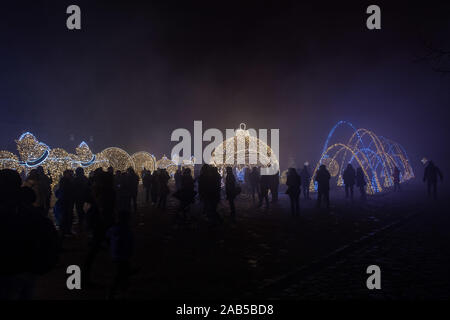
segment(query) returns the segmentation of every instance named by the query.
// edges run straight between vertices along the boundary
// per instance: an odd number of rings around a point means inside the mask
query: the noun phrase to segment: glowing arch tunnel
[[[394,168],[397,167],[400,171],[400,182],[404,182],[415,177],[405,150],[401,145],[393,141],[383,137],[375,135],[372,131],[365,129],[357,129],[350,123],[346,121],[339,121],[331,130],[325,142],[320,159],[316,165],[310,183],[310,190],[313,192],[316,188],[314,181],[314,177],[320,165],[322,164],[326,165],[332,177],[334,177],[338,186],[343,186],[343,172],[349,162],[354,166],[362,168],[367,182],[367,193],[373,194],[393,185],[393,176]],[[332,144],[329,143],[335,138],[335,131],[342,126],[348,126],[353,132],[347,141],[338,141]]]

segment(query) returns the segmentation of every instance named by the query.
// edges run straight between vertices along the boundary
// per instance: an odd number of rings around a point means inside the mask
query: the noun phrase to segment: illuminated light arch
[[[414,177],[414,173],[410,164],[409,158],[404,147],[400,144],[384,137],[380,137],[384,144],[388,145],[388,154],[391,155],[396,165],[400,170],[403,166],[402,175],[402,180],[406,181]]]
[[[250,134],[249,130],[246,130],[246,126],[242,123],[235,133],[235,136],[224,141],[212,151],[210,164],[218,167],[221,172],[224,167],[230,166],[242,170],[245,166],[250,168],[256,166],[265,168],[266,167],[271,167],[278,171],[279,169],[279,162],[274,152],[267,144],[256,137]],[[256,160],[256,163],[249,163],[254,161],[252,160]]]
[[[322,155],[321,160],[334,149],[338,148],[337,153],[343,151],[341,150],[346,150],[350,152],[354,157],[354,158],[362,169],[368,183],[367,184],[367,190],[369,194],[373,194],[374,193],[374,189],[371,182],[372,180],[363,165],[360,158],[357,155],[351,148],[344,144],[340,143],[336,143],[328,147]],[[313,173],[312,177],[316,177],[315,176],[318,169],[322,162],[318,162],[313,172]],[[310,191],[314,191],[315,188],[314,183],[314,179],[312,178],[310,184]]]
[[[388,160],[386,151],[384,150],[384,146],[380,139],[376,136],[373,132],[366,129],[358,129],[355,133],[350,139],[348,145],[352,146],[352,141],[354,136],[358,133],[361,138],[361,140],[364,136],[368,135],[369,136],[371,140],[371,144],[373,143],[375,146],[376,150],[376,154],[383,158],[384,163],[389,166],[389,169],[391,169],[391,174],[393,171],[392,162],[391,164]],[[356,149],[358,147],[359,141],[363,141],[358,139],[352,149]],[[362,134],[361,134],[358,132],[362,132]]]
[[[347,121],[343,120],[341,120],[336,123],[330,131],[325,142],[322,152],[323,155],[328,148],[328,146],[329,142],[337,128],[341,126],[346,125],[350,127],[354,132],[356,132],[356,128],[353,125],[353,124]]]
[[[351,123],[344,121],[339,121],[331,130],[326,140],[322,154],[314,170],[310,183],[310,191],[315,190],[314,177],[318,168],[322,164],[328,165],[332,164],[331,172],[333,176],[337,177],[337,185],[342,187],[343,183],[342,176],[347,164],[356,160],[357,164],[362,168],[367,180],[367,189],[368,193],[372,193],[382,191],[384,187],[389,187],[393,185],[393,177],[394,168],[398,167],[401,173],[401,183],[415,177],[405,150],[401,145],[391,140],[378,136],[370,130],[364,129],[356,129]],[[345,124],[352,128],[354,131],[346,143],[341,142],[328,146],[337,128]],[[380,182],[380,178],[384,178],[383,185]],[[340,164],[337,166],[335,161]]]
[[[330,173],[331,177],[336,177],[339,173],[339,169],[340,167],[337,161],[333,158],[332,158],[329,157],[322,160],[322,164],[326,165],[327,168]]]
[[[144,168],[149,171],[152,172],[156,169],[156,161],[155,156],[145,151],[139,151],[130,156],[133,161],[138,174],[142,179],[141,174],[141,173]]]
[[[126,171],[130,167],[135,170],[135,165],[133,160],[129,154],[124,150],[120,148],[114,147],[110,147],[105,149],[99,153],[99,158],[108,160],[108,166],[111,166],[115,171],[119,170],[122,171]]]
[[[376,156],[381,158],[382,162],[382,171],[385,175],[385,181],[384,186],[388,187],[393,185],[392,175],[396,166],[401,170],[401,181],[403,182],[414,177],[414,174],[410,165],[405,149],[399,144],[383,137],[376,136],[373,132],[366,129],[358,129],[359,132],[363,133],[359,135],[363,137],[366,135],[370,136],[371,142],[365,150],[372,151]],[[374,152],[369,148],[373,145],[375,146],[376,152]],[[355,143],[354,149],[358,146],[358,142]],[[349,143],[350,145],[353,138],[353,135]]]

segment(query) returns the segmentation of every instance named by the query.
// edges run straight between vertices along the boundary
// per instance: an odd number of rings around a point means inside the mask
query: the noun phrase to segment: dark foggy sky
[[[71,150],[80,142],[94,136],[91,148],[97,152],[108,146],[124,147],[129,153],[145,149],[159,157],[171,151],[170,133],[181,126],[193,131],[193,120],[203,120],[204,128],[235,128],[242,122],[253,128],[280,128],[280,147],[282,166],[291,155],[299,164],[306,160],[316,162],[328,132],[338,120],[348,120],[358,127],[364,127],[403,144],[415,166],[424,155],[443,163],[448,157],[448,119],[450,75],[442,76],[425,63],[413,62],[424,53],[424,41],[432,41],[443,48],[450,48],[450,5],[432,1],[421,7],[405,1],[388,4],[382,2],[314,1],[308,4],[300,1],[209,1],[117,1],[36,1],[28,3],[22,1],[18,4],[1,3],[0,38],[0,67],[1,149],[14,149],[14,139],[27,129],[51,146]],[[382,30],[368,31],[365,26],[367,5],[379,4],[382,11]],[[66,30],[66,7],[71,4],[80,5],[82,12],[82,31]],[[68,140],[71,133],[76,141]]]

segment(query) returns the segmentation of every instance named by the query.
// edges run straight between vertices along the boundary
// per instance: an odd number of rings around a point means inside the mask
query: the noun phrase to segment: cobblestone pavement
[[[450,262],[450,218],[447,210],[443,210],[445,202],[440,203],[430,202],[424,204],[416,214],[405,222],[369,244],[353,251],[323,268],[303,278],[291,279],[290,284],[272,296],[276,298],[321,300],[340,299],[370,299],[379,300],[402,299],[406,300],[437,299],[450,299],[450,277],[448,273]],[[366,286],[367,275],[366,268],[370,265],[378,265],[381,270],[381,290],[369,290]]]
[[[141,202],[138,215],[133,217],[133,227],[136,245],[133,263],[140,271],[131,278],[131,285],[123,298],[130,299],[178,298],[185,299],[225,299],[282,297],[297,298],[332,298],[339,297],[340,288],[356,293],[352,288],[360,288],[363,296],[368,294],[365,288],[365,265],[379,263],[382,270],[383,293],[390,287],[389,277],[394,271],[402,275],[398,280],[410,283],[418,268],[413,266],[412,275],[405,274],[404,264],[412,266],[419,258],[422,264],[436,264],[441,257],[432,255],[436,261],[430,259],[427,241],[436,241],[432,232],[421,230],[421,223],[415,222],[416,230],[410,231],[425,242],[417,245],[404,239],[405,244],[400,245],[403,258],[397,260],[401,265],[383,264],[380,259],[389,258],[389,249],[397,251],[395,244],[404,238],[386,240],[387,245],[365,250],[360,256],[367,256],[367,261],[358,264],[336,263],[334,268],[352,265],[355,270],[348,271],[348,277],[332,277],[333,272],[324,270],[322,279],[317,273],[316,278],[292,281],[279,290],[261,290],[261,287],[293,272],[298,268],[353,242],[383,227],[406,217],[418,206],[414,192],[406,190],[401,194],[382,194],[371,197],[366,203],[344,200],[342,192],[333,193],[331,210],[316,209],[314,201],[301,200],[301,217],[291,217],[289,209],[289,202],[285,194],[280,193],[280,201],[268,209],[255,207],[249,199],[242,197],[237,201],[237,223],[230,222],[228,204],[223,200],[218,210],[224,219],[223,225],[210,228],[198,203],[192,207],[190,220],[184,223],[175,219],[176,203],[171,197],[168,212],[162,212]],[[37,280],[36,299],[104,299],[114,271],[106,245],[97,257],[93,272],[97,286],[89,288],[82,286],[82,290],[70,290],[66,288],[66,266],[74,264],[81,266],[86,255],[88,238],[84,232],[65,241],[60,264],[51,272]],[[422,246],[422,255],[409,253],[410,245],[418,248]],[[439,230],[445,226],[435,225]],[[392,287],[400,288],[393,282]],[[370,293],[382,297],[380,293]],[[373,260],[369,252],[373,252]]]

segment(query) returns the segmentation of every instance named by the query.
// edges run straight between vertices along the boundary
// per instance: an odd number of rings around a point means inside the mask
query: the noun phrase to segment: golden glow
[[[139,168],[144,166],[152,172],[156,167],[156,160],[154,156],[145,151],[137,152],[131,157],[127,152],[122,149],[113,147],[105,149],[98,154],[94,154],[86,143],[82,142],[79,146],[75,148],[75,153],[69,153],[65,150],[61,148],[49,148],[46,144],[39,142],[33,134],[26,132],[16,141],[19,157],[8,151],[0,151],[0,169],[13,169],[20,172],[24,170],[26,174],[35,167],[42,166],[45,172],[50,174],[53,181],[53,186],[57,183],[65,170],[79,167],[83,167],[86,175],[100,167],[105,170],[111,166],[115,171],[120,170],[124,171],[130,167],[140,172]]]
[[[145,151],[135,152],[131,157],[131,158],[135,165],[135,169],[137,170],[137,174],[141,177],[141,173],[144,168],[149,171],[152,172],[156,169],[156,160],[154,156],[149,153]]]
[[[173,161],[169,159],[164,155],[161,159],[156,162],[156,167],[159,169],[166,169],[168,173],[171,177],[173,177],[178,167],[176,163]]]
[[[128,153],[124,150],[120,148],[114,147],[109,148],[105,149],[99,153],[100,157],[107,160],[110,166],[114,168],[114,171],[120,170],[121,171],[126,171],[130,167],[135,169],[135,165],[132,159]]]
[[[8,151],[0,150],[0,170],[3,169],[12,169],[16,170],[20,172],[23,170],[19,163],[18,157],[14,154]]]
[[[270,167],[279,169],[279,162],[273,150],[265,143],[256,137],[251,135],[249,131],[245,129],[245,124],[241,124],[240,129],[236,130],[235,136],[228,139],[223,142],[214,149],[211,155],[211,159],[210,164],[216,166],[220,169],[227,166],[231,166],[240,169],[247,167],[259,166],[260,167]]]
[[[346,166],[351,160],[355,160],[362,169],[366,178],[367,186],[367,193],[372,194],[385,188],[393,185],[393,173],[396,166],[402,169],[401,183],[414,177],[413,169],[410,165],[405,152],[399,144],[383,137],[379,137],[372,132],[366,129],[356,129],[347,142],[348,143],[337,143],[330,146],[322,153],[321,157],[314,170],[310,183],[310,191],[314,191],[315,187],[314,182],[314,178],[319,166],[324,163],[332,176],[337,178],[337,186],[343,186],[343,181],[342,176]],[[362,141],[364,137],[368,138],[369,144],[364,146]],[[381,185],[380,181],[384,182]]]

